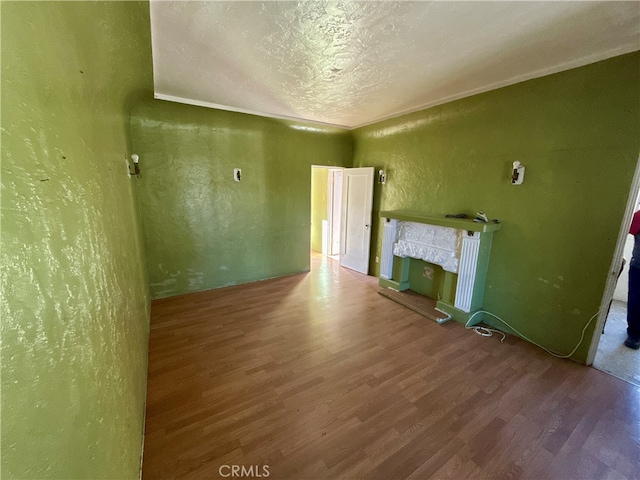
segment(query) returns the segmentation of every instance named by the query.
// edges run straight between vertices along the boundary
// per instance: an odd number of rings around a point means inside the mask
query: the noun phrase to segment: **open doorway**
[[[626,338],[627,320],[628,270],[634,244],[634,238],[628,234],[632,213],[640,208],[640,160],[639,158],[630,192],[629,199],[612,264],[612,275],[608,280],[601,308],[601,314],[594,335],[594,340],[590,349],[587,363],[598,369],[631,383],[640,386],[640,351],[631,349],[623,345]]]
[[[327,186],[328,192],[328,205],[327,234],[327,255],[339,260],[341,239],[341,222],[342,200],[342,185],[343,171],[340,169],[329,169]]]
[[[612,300],[600,338],[593,364],[595,368],[632,383],[640,386],[640,352],[624,347],[623,343],[626,338],[627,319],[628,265],[634,247],[634,239],[631,235],[627,235],[623,251],[623,257],[626,261],[617,281]],[[634,211],[640,208],[636,199]]]
[[[334,167],[312,166],[311,181],[311,251],[339,260],[341,231],[342,191],[342,169]]]
[[[311,251],[320,253],[326,257],[339,256],[339,265],[367,275],[369,271],[369,265],[374,173],[374,167],[347,168],[312,166],[311,205]]]

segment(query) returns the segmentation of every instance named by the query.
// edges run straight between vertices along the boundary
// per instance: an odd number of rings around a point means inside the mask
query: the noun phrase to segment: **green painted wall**
[[[422,260],[410,258],[409,281],[413,291],[437,300],[444,296],[444,270],[437,265],[422,261]],[[425,268],[429,269],[425,274]]]
[[[354,130],[354,166],[373,165],[388,171],[387,185],[375,187],[374,216],[381,210],[413,209],[427,214],[464,213],[473,214],[480,209],[502,222],[502,229],[494,234],[484,307],[503,318],[534,341],[567,354],[579,340],[581,329],[599,308],[640,149],[640,53],[635,53],[522,83]],[[525,183],[519,187],[510,185],[510,170],[515,159],[526,165]],[[378,220],[373,229],[372,259],[380,255],[382,227]],[[573,359],[585,361],[593,327]],[[370,270],[378,275],[380,267],[372,261]]]
[[[349,132],[333,128],[314,127],[261,117],[154,100],[140,105],[133,111],[132,124],[134,150],[139,154],[142,172],[139,194],[144,227],[150,284],[153,298],[164,297],[302,272],[309,270],[311,173],[311,165],[347,165],[351,162],[352,142]],[[235,167],[242,169],[242,182],[232,180]]]
[[[1,239],[2,377],[1,381],[2,478],[99,478],[122,479],[139,477],[146,379],[149,307],[150,300],[133,180],[126,177],[124,157],[130,153],[129,107],[143,91],[152,96],[152,81],[148,3],[130,2],[1,2],[1,125],[2,156]]]
[[[328,168],[312,168],[311,187],[311,250],[317,252],[322,252],[322,220],[328,220]]]

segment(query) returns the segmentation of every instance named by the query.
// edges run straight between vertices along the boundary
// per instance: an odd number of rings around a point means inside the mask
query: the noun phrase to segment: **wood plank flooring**
[[[377,279],[339,268],[333,261],[315,255],[311,273],[155,301],[152,306],[146,429],[143,469],[143,479],[199,479],[244,478],[299,479],[467,479],[555,479],[640,478],[640,388],[595,370],[553,357],[529,344],[509,336],[502,344],[498,336],[482,338],[453,321],[440,326],[378,294]]]

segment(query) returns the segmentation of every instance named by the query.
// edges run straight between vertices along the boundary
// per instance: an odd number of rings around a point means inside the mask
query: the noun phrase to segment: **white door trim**
[[[602,332],[617,283],[618,276],[622,263],[625,242],[627,237],[632,216],[636,207],[636,203],[640,192],[640,156],[637,162],[625,211],[619,233],[604,292],[600,306],[600,310],[587,357],[586,365],[592,365],[596,355],[598,346]]]

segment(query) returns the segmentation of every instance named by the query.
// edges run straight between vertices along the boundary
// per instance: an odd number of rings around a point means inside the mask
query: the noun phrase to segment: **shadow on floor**
[[[601,336],[593,366],[598,369],[616,377],[634,384],[640,386],[640,350],[633,350],[624,346],[623,343],[626,338],[626,330],[627,326],[626,317],[626,303],[614,299],[606,323],[603,336]]]

